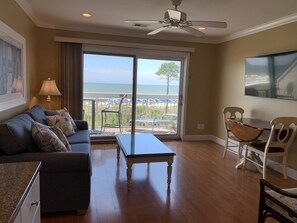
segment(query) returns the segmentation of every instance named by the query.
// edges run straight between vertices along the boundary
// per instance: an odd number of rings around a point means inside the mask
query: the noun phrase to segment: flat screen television
[[[245,95],[250,96],[254,96],[263,97],[284,99],[297,100],[297,51],[293,51],[282,53],[246,58],[245,63]]]

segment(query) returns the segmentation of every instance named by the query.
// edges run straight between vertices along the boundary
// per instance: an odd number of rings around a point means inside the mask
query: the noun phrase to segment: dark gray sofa
[[[90,200],[91,174],[92,174],[91,155],[92,157],[90,140],[87,122],[75,120],[78,130],[75,134],[67,137],[71,147],[71,152],[43,152],[39,150],[31,135],[31,128],[33,119],[34,120],[46,125],[45,116],[45,111],[42,107],[37,105],[23,113],[8,120],[0,124],[0,163],[15,162],[38,161],[42,162],[40,173],[40,184],[41,212],[44,213],[76,210],[79,214],[83,214],[88,208]]]

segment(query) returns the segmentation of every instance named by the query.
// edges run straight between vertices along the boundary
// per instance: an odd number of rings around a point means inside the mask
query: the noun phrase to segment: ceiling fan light
[[[201,31],[206,30],[206,27],[198,27],[198,30]]]
[[[183,14],[179,11],[173,10],[168,9],[167,12],[168,10],[169,18],[173,20],[180,21],[181,19],[181,14]]]
[[[82,16],[87,17],[91,17],[92,15],[88,13],[83,13]]]

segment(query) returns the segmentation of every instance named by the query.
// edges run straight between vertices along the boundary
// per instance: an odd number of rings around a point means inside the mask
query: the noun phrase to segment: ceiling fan
[[[159,20],[127,20],[124,22],[129,23],[133,23],[137,25],[141,26],[141,24],[162,24],[164,25],[146,34],[149,35],[154,35],[168,28],[179,28],[188,32],[192,34],[193,35],[200,37],[205,35],[204,33],[199,30],[205,30],[207,26],[208,27],[219,28],[224,28],[228,27],[226,22],[212,21],[188,21],[187,18],[187,14],[177,9],[180,4],[181,4],[182,0],[171,0],[174,7],[174,10],[170,9],[167,10],[164,15],[164,19],[163,21]]]

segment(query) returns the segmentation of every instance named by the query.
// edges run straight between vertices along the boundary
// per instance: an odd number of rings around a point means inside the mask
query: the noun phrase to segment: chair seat
[[[264,153],[266,144],[266,142],[262,142],[258,143],[256,142],[254,143],[250,143],[249,145],[253,147],[253,148],[258,150]],[[284,149],[279,147],[270,147],[269,149],[269,153],[277,153],[284,152]]]
[[[295,198],[288,197],[278,193],[276,191],[270,190],[269,191],[265,191],[271,196],[287,206],[288,207],[294,211],[297,212],[297,199]],[[289,219],[293,222],[297,222],[297,217],[292,216],[292,215],[269,199],[266,199],[265,201],[266,205],[267,205],[277,212]],[[292,188],[288,189],[282,189],[285,191],[292,193],[297,193],[297,188]]]
[[[102,112],[106,112],[115,113],[120,113],[120,111],[118,110],[107,109],[103,109]]]

